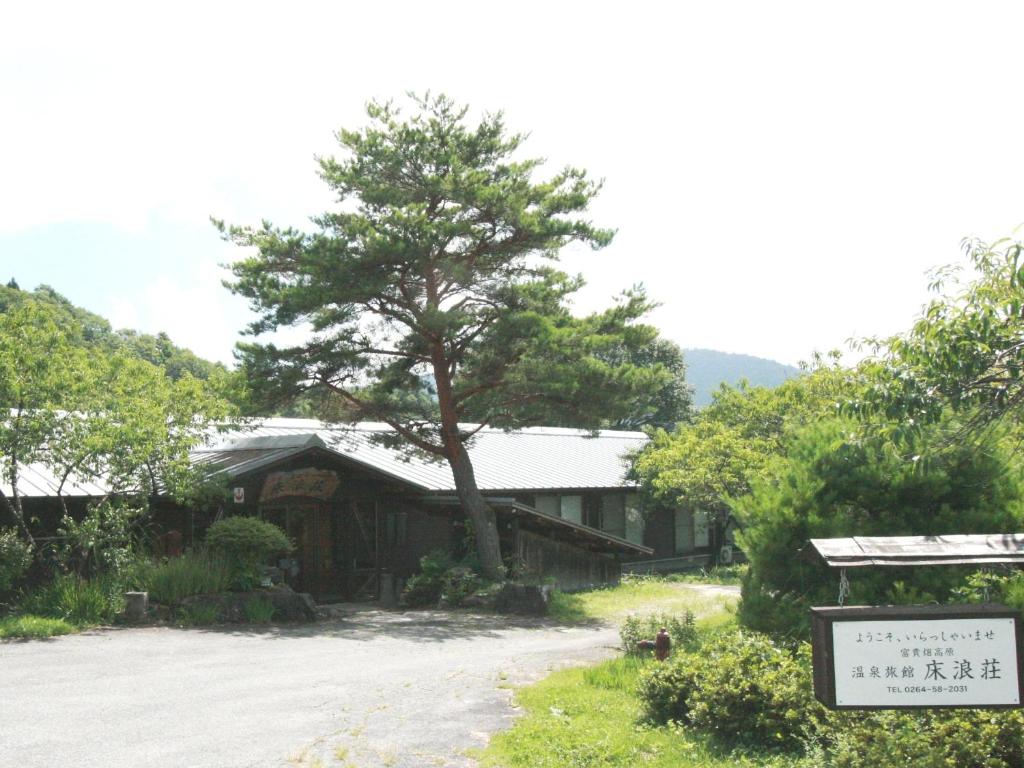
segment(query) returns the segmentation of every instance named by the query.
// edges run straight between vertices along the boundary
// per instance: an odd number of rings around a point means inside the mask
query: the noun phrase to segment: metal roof
[[[558,428],[530,428],[514,431],[485,428],[474,436],[468,446],[479,488],[486,492],[521,490],[575,490],[634,487],[626,478],[630,454],[644,447],[648,439],[642,432],[601,431],[595,432]],[[452,493],[456,488],[447,462],[383,444],[379,440],[393,431],[385,424],[330,425],[307,419],[263,419],[236,429],[212,433],[206,446],[191,453],[193,462],[230,478],[246,474],[312,448],[319,448],[428,493]],[[35,464],[19,468],[19,494],[25,497],[54,496],[60,481],[42,465]],[[102,496],[110,492],[102,478],[71,478],[65,485],[65,496]],[[0,490],[9,495],[11,486],[0,484]]]
[[[18,487],[19,495],[23,497],[56,497],[61,479],[42,464],[32,464],[19,466]],[[72,474],[64,484],[63,493],[64,497],[102,497],[109,493],[110,489],[101,479],[80,477]],[[0,492],[10,499],[13,494],[11,485],[5,477],[0,483]]]
[[[556,428],[531,428],[514,431],[484,428],[473,437],[468,446],[478,486],[484,491],[582,489],[633,487],[626,477],[630,454],[642,448],[649,438],[642,432],[590,431]],[[235,477],[317,445],[364,466],[428,492],[450,492],[456,490],[449,465],[442,460],[381,444],[381,438],[394,433],[384,424],[329,425],[307,419],[266,419],[240,430],[221,434],[212,447],[193,453],[194,460],[215,465],[217,471]]]
[[[487,497],[486,500],[491,507],[507,510],[514,514],[525,515],[535,522],[539,522],[548,527],[552,527],[598,544],[606,548],[610,547],[634,555],[638,554],[649,555],[653,554],[653,549],[598,529],[543,512],[533,507],[519,502],[513,498],[503,498]],[[459,506],[457,497],[429,497],[427,502],[443,506]]]
[[[810,547],[829,567],[900,566],[1015,563],[1024,565],[1024,533],[1012,534],[921,536],[881,537],[859,537],[810,540]]]

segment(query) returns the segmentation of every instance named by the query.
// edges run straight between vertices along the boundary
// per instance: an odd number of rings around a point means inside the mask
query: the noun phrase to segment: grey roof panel
[[[641,432],[602,431],[595,433],[579,430],[555,428],[531,428],[515,431],[485,428],[476,434],[468,446],[479,487],[485,491],[542,490],[633,487],[626,479],[629,454],[644,447],[649,439]],[[322,447],[361,465],[427,492],[451,492],[456,489],[448,463],[414,451],[386,446],[379,440],[393,431],[384,424],[330,425],[308,419],[268,419],[211,433],[207,445],[192,452],[193,461],[211,468],[214,473],[235,477],[272,464],[309,447]],[[23,468],[18,491],[25,496],[54,496],[59,481],[40,464]],[[75,479],[64,486],[66,496],[102,496],[109,492],[101,479]],[[0,485],[6,494],[10,487]]]

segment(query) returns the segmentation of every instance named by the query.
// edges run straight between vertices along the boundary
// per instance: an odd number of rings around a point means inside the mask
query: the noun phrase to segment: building
[[[267,419],[251,426],[216,435],[207,446],[193,452],[192,460],[231,490],[227,502],[214,512],[201,512],[160,500],[155,506],[155,519],[167,552],[200,540],[204,530],[220,514],[256,515],[280,525],[296,544],[296,552],[281,564],[293,586],[322,600],[370,600],[417,572],[420,557],[437,548],[458,556],[471,552],[474,544],[457,500],[448,463],[385,444],[392,431],[384,424],[328,425],[306,419]],[[643,510],[636,487],[627,478],[629,456],[647,443],[644,433],[541,428],[508,431],[484,428],[468,444],[479,488],[496,512],[503,556],[515,577],[550,582],[565,590],[617,581],[624,565],[635,570],[666,570],[709,563],[713,536],[701,519],[683,510]],[[39,467],[24,473],[23,495],[56,512],[53,483]],[[102,492],[102,484],[86,482],[71,485],[76,506]]]

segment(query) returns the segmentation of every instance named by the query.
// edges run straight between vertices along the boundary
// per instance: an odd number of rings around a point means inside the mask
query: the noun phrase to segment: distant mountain
[[[712,393],[718,389],[721,382],[734,385],[745,378],[751,385],[773,387],[801,373],[798,368],[767,359],[749,355],[729,353],[706,349],[683,349],[686,366],[686,380],[694,389],[694,406],[700,408],[710,403]]]

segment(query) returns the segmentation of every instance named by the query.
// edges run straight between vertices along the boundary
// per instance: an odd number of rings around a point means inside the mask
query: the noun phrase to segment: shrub
[[[824,733],[829,713],[813,699],[810,675],[810,647],[804,643],[795,655],[762,635],[737,632],[712,638],[697,651],[681,655],[667,664],[657,665],[641,677],[640,694],[648,717],[657,722],[680,719],[710,733],[720,741],[792,750],[800,748],[806,739]]]
[[[30,548],[13,529],[0,529],[0,596],[8,592],[15,587],[28,568],[31,563],[32,553]]]
[[[252,623],[269,623],[272,619],[276,609],[271,600],[262,596],[257,596],[246,601],[243,607],[245,617],[247,622]]]
[[[172,558],[160,563],[148,563],[138,569],[136,577],[136,584],[139,589],[147,591],[154,602],[165,604],[174,604],[186,597],[199,594],[206,594],[224,591],[230,586],[232,579],[232,571],[224,558],[203,550],[187,552],[180,557]]]
[[[643,705],[644,718],[662,725],[671,721],[687,722],[690,711],[689,701],[696,687],[696,675],[700,660],[698,655],[691,653],[678,653],[665,662],[651,666],[641,674],[638,686],[638,695]]]
[[[56,550],[57,559],[63,569],[72,571],[82,576],[91,576],[99,574],[124,574],[132,569],[140,549],[141,522],[146,518],[147,509],[133,506],[117,501],[106,500],[99,503],[89,503],[85,516],[79,521],[65,514],[57,531],[61,538]]]
[[[441,598],[450,606],[456,607],[462,605],[463,601],[482,587],[484,583],[480,578],[471,568],[463,566],[449,568],[445,571],[441,579],[442,586],[441,591]]]
[[[884,712],[847,716],[840,720],[834,730],[830,764],[838,768],[874,768],[890,765],[911,765],[926,768],[1013,768],[1024,765],[1024,715],[1019,711],[947,710],[922,713]]]
[[[756,610],[740,607],[739,618],[754,629],[806,631],[806,611],[788,611],[774,616],[761,598],[789,600],[794,606],[827,605],[836,601],[837,579],[826,566],[797,555],[809,539],[852,536],[938,535],[963,532],[994,533],[1016,530],[1024,517],[1024,488],[1009,447],[993,438],[979,444],[974,441],[955,441],[939,452],[933,446],[946,440],[945,423],[898,437],[889,433],[863,434],[856,423],[837,419],[809,425],[788,439],[786,456],[766,475],[752,482],[750,494],[733,500],[732,507],[743,526],[736,539],[750,560],[750,578],[744,580],[743,599],[763,602]],[[918,590],[943,601],[965,576],[956,569],[910,568],[901,573],[908,594]],[[886,603],[893,577],[883,569],[863,569],[850,582],[849,605]],[[920,461],[907,461],[905,456],[920,456]],[[781,628],[783,618],[796,623]],[[766,621],[751,625],[752,616]]]
[[[409,578],[403,591],[402,597],[404,602],[411,607],[424,607],[436,605],[440,598],[444,587],[445,575],[453,565],[451,558],[445,551],[438,549],[432,551],[420,559],[420,572]]]
[[[255,518],[238,516],[220,520],[211,525],[206,535],[206,545],[213,552],[223,556],[228,562],[232,576],[232,588],[241,591],[248,591],[259,583],[262,565],[272,556],[288,553],[294,548],[292,543],[278,526]]]
[[[691,648],[697,643],[697,633],[694,614],[688,610],[683,615],[657,614],[642,616],[629,616],[620,627],[620,635],[624,651],[628,654],[639,653],[638,644],[640,640],[653,640],[662,627],[666,628],[672,643],[673,652],[685,648]]]
[[[109,623],[123,608],[123,595],[120,591],[120,584],[115,579],[98,577],[88,581],[70,573],[58,576],[48,583],[42,585],[25,595],[21,602],[21,608],[27,613],[48,617],[63,619],[76,624],[96,624]]]

